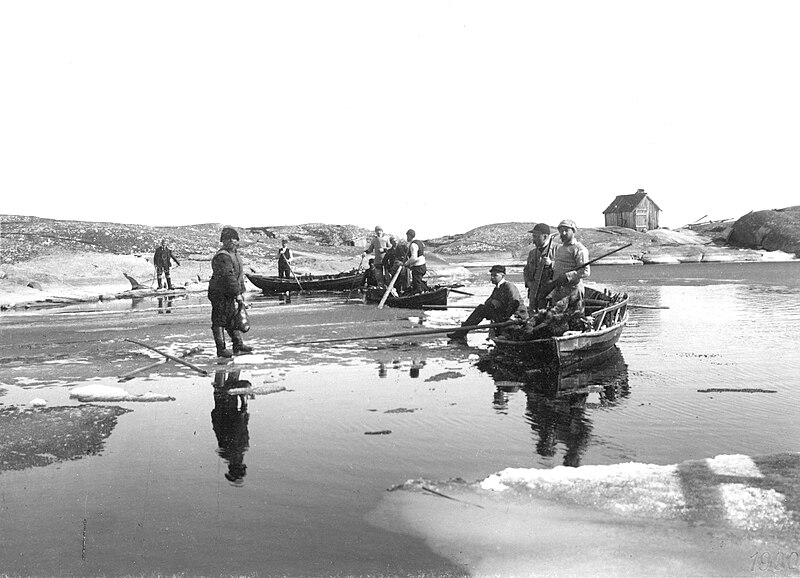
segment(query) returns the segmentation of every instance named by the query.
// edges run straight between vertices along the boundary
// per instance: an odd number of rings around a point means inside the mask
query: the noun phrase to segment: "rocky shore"
[[[75,302],[107,300],[125,296],[133,287],[129,277],[145,287],[156,288],[152,252],[162,238],[166,238],[182,265],[171,270],[174,285],[188,291],[205,292],[210,274],[210,260],[217,248],[220,224],[205,224],[180,227],[151,227],[110,223],[92,223],[0,215],[0,309],[61,305]],[[800,206],[786,209],[751,213],[735,221],[709,222],[675,230],[663,229],[641,232],[619,227],[580,228],[577,238],[588,247],[593,257],[630,245],[597,263],[634,265],[791,260],[800,255]],[[294,269],[298,275],[334,273],[367,266],[360,253],[371,231],[350,225],[326,225],[320,223],[292,226],[240,228],[245,265],[248,271],[276,275],[276,256],[281,238],[288,238],[295,255]],[[501,263],[521,266],[532,247],[529,232],[533,222],[517,222],[486,225],[458,235],[426,240],[430,277],[461,278],[470,274],[466,267]]]

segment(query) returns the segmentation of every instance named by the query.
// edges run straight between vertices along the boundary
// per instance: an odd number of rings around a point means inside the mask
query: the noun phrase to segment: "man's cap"
[[[236,229],[232,227],[224,227],[221,232],[220,238],[220,242],[223,242],[228,239],[232,239],[239,240],[239,235]]]
[[[532,228],[534,229],[529,230],[529,233],[545,234],[548,235],[552,232],[548,224],[542,223],[538,223]]]
[[[287,244],[288,243],[288,239],[282,239],[281,243],[283,244]]]
[[[490,270],[489,272],[492,273],[496,273],[494,272],[505,274],[506,272],[506,267],[502,265],[493,265]]]
[[[571,228],[574,230],[572,231],[577,231],[577,226],[573,220],[568,219],[564,219],[559,223],[558,228],[566,227]]]
[[[408,229],[406,233],[407,235],[416,236],[416,234],[415,230],[411,229]]]
[[[383,227],[379,225],[376,225],[374,228],[375,231],[383,231]]]

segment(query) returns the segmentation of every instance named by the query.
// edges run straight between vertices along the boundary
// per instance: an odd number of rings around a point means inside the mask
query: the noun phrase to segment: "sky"
[[[451,1],[147,1],[52,1],[0,3],[0,78],[4,79],[0,115],[0,213],[52,218],[157,225],[183,225],[214,222],[240,226],[276,226],[318,222],[383,228],[391,234],[414,228],[422,239],[460,233],[490,223],[575,220],[579,227],[603,226],[603,210],[618,196],[644,189],[661,209],[660,225],[675,228],[695,221],[736,218],[750,211],[800,205],[800,75],[798,71],[800,3],[793,1]]]

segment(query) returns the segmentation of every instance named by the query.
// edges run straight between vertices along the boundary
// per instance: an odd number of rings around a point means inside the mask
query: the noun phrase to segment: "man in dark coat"
[[[523,277],[528,290],[529,308],[533,310],[545,309],[547,305],[546,298],[548,285],[552,278],[552,269],[556,245],[549,226],[544,223],[538,223],[529,231],[533,236],[534,248],[529,252],[526,265],[523,270]]]
[[[166,244],[166,239],[162,239],[160,245],[156,248],[153,259],[157,277],[159,289],[163,288],[161,277],[163,272],[166,283],[166,288],[172,290],[173,288],[170,276],[170,271],[171,261],[175,262],[176,266],[180,266],[180,264]]]
[[[495,287],[487,300],[482,304],[477,306],[461,326],[471,326],[479,324],[485,318],[493,323],[505,322],[513,318],[523,321],[528,319],[527,309],[516,286],[505,279],[506,269],[504,265],[493,265],[490,270],[491,280]],[[465,339],[467,331],[456,331],[448,334],[451,339]]]
[[[218,357],[231,357],[235,354],[252,352],[253,348],[244,344],[241,332],[234,328],[234,320],[240,305],[244,305],[244,296],[245,288],[243,266],[242,260],[238,253],[239,239],[238,231],[231,227],[224,227],[221,233],[220,241],[223,245],[212,259],[212,276],[209,282],[208,297],[212,305],[211,317],[213,334]],[[225,329],[229,334],[233,343],[233,352],[225,348]]]
[[[278,251],[278,277],[287,279],[291,278],[291,262],[293,258],[293,254],[288,244],[288,240],[283,238],[281,246]]]

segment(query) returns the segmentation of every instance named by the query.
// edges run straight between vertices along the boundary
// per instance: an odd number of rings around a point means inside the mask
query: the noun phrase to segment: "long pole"
[[[289,343],[283,344],[286,346],[295,346],[313,344],[331,343],[400,337],[412,337],[448,333],[455,331],[464,332],[504,327],[522,324],[522,321],[512,320],[503,322],[464,326],[455,326],[428,330],[407,332],[402,332],[370,336],[363,336],[340,338],[313,340]]]
[[[398,278],[401,271],[403,271],[404,267],[400,266],[395,273],[392,278],[380,302],[379,301],[378,309],[382,309],[384,306],[392,289]]]
[[[591,260],[585,263],[578,268],[581,268],[590,265],[600,260],[613,254],[626,248],[631,246],[634,243],[629,243],[609,252],[601,256]],[[571,270],[577,270],[577,268]]]
[[[533,293],[534,304],[529,304],[535,309],[538,302],[538,295],[544,268],[544,259],[547,255],[549,253],[552,242],[556,235],[551,235],[546,248],[543,254],[539,256],[537,264],[537,275],[535,291]]]
[[[134,370],[123,375],[117,381],[122,382],[132,379],[135,375],[164,364],[169,360],[167,358]],[[200,347],[194,347],[180,354],[180,357],[186,357],[202,350]]]
[[[302,291],[303,291],[302,285],[300,283],[292,267],[291,266],[287,260],[287,265],[295,281],[299,287],[301,292]]]
[[[151,350],[169,359],[186,366],[194,370],[203,375],[207,376],[208,372],[178,357],[171,355],[138,340],[130,338],[125,338],[125,340],[136,344]]]

